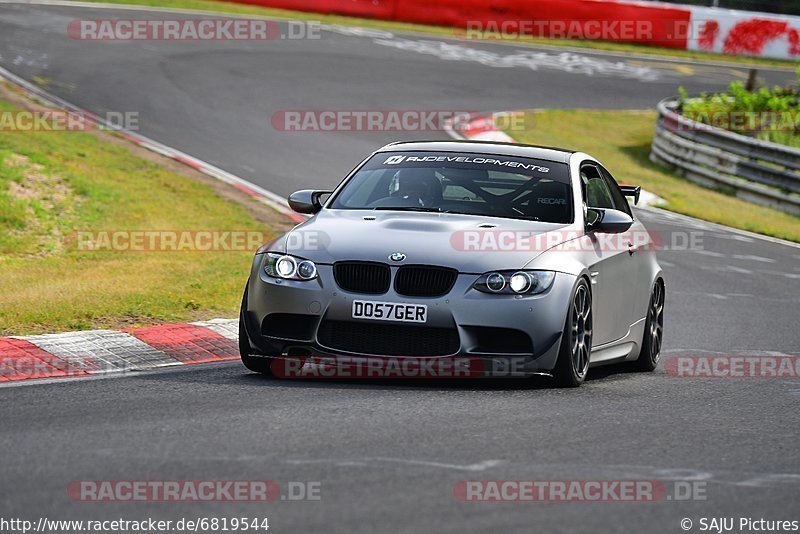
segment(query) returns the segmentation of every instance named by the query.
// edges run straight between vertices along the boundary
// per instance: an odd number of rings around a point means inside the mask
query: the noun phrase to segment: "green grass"
[[[559,146],[582,151],[597,157],[620,182],[639,185],[666,200],[665,209],[746,230],[793,241],[800,242],[800,219],[779,211],[745,202],[734,197],[696,185],[673,174],[663,167],[648,160],[657,113],[651,112],[574,110],[552,110],[526,113],[521,128],[516,126],[507,132],[520,142],[539,145]]]
[[[236,315],[251,262],[252,251],[176,251],[134,252],[114,250],[83,250],[77,245],[76,232],[127,230],[226,230],[263,232],[266,240],[274,232],[256,221],[245,207],[222,198],[211,186],[134,155],[124,144],[110,141],[108,136],[81,132],[13,132],[0,130],[0,335],[23,334],[104,327],[118,327]],[[16,109],[7,101],[0,100],[0,112]]]
[[[689,98],[684,89],[680,87],[682,113],[696,120],[743,135],[747,135],[769,142],[800,148],[800,66],[797,70],[798,85],[791,87],[762,87],[754,91],[747,90],[742,82],[737,81],[730,84],[727,92],[709,94],[703,93],[699,97]]]
[[[214,0],[87,0],[89,1],[115,4],[209,11],[223,13],[297,19],[394,31],[415,32],[436,35],[465,37],[466,32],[457,28],[352,17],[295,11]],[[761,66],[794,67],[795,61],[733,56],[634,44],[597,41],[560,39],[503,37],[503,42],[523,43],[559,47],[583,48],[597,50],[602,50],[624,54],[638,54]]]

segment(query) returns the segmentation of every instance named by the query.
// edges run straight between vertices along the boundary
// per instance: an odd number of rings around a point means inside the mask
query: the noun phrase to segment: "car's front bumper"
[[[460,274],[448,295],[433,298],[399,296],[392,288],[382,295],[368,295],[343,291],[335,284],[332,265],[318,265],[318,278],[311,281],[278,280],[265,275],[258,255],[249,281],[243,316],[253,354],[270,357],[293,356],[321,356],[354,362],[364,358],[466,359],[484,362],[484,366],[508,370],[511,365],[515,374],[549,373],[555,365],[575,277],[558,272],[552,286],[543,294],[527,296],[485,294],[472,288],[479,274]],[[352,300],[368,300],[401,304],[427,304],[427,322],[423,325],[400,322],[352,318]],[[397,267],[392,266],[392,279]]]

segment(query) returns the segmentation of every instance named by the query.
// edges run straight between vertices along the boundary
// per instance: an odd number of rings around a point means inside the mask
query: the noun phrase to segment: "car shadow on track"
[[[388,390],[393,389],[443,391],[451,390],[472,391],[494,390],[503,391],[526,390],[560,390],[553,378],[542,376],[535,376],[523,378],[463,378],[457,379],[435,378],[327,378],[320,377],[284,378],[261,375],[243,370],[242,374],[235,376],[236,381],[248,385],[264,387],[274,386],[290,388],[322,389],[347,387],[359,389],[377,389]],[[616,364],[591,369],[583,387],[590,387],[619,379],[628,380],[642,374],[635,371],[630,365]]]
[[[282,378],[254,373],[243,367],[240,362],[230,361],[223,364],[204,364],[139,374],[137,378],[152,381],[183,382],[208,385],[245,387],[272,387],[286,389],[343,389],[366,390],[469,391],[492,391],[561,390],[553,378],[542,376],[519,378],[353,378],[302,377]],[[581,389],[589,390],[623,381],[632,381],[653,375],[650,373],[640,373],[627,364],[614,364],[591,369],[587,378]],[[576,391],[570,387],[562,391]]]

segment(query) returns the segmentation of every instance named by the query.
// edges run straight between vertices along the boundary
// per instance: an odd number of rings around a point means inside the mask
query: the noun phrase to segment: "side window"
[[[596,166],[591,164],[585,164],[581,166],[581,177],[586,202],[589,208],[615,208],[611,194],[605,180]]]
[[[607,169],[601,168],[602,175],[613,200],[614,204],[618,210],[622,211],[632,216],[632,211],[626,198],[622,193],[618,185]]]

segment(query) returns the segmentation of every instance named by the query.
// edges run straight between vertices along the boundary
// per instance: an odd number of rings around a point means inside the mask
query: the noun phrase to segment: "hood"
[[[471,215],[360,210],[336,210],[326,209],[286,234],[273,244],[273,250],[280,250],[323,264],[346,260],[372,261],[398,265],[421,264],[450,267],[465,273],[481,273],[492,270],[521,269],[546,250],[570,238],[571,225],[505,219]],[[403,262],[394,262],[388,258],[394,253],[405,254]]]

